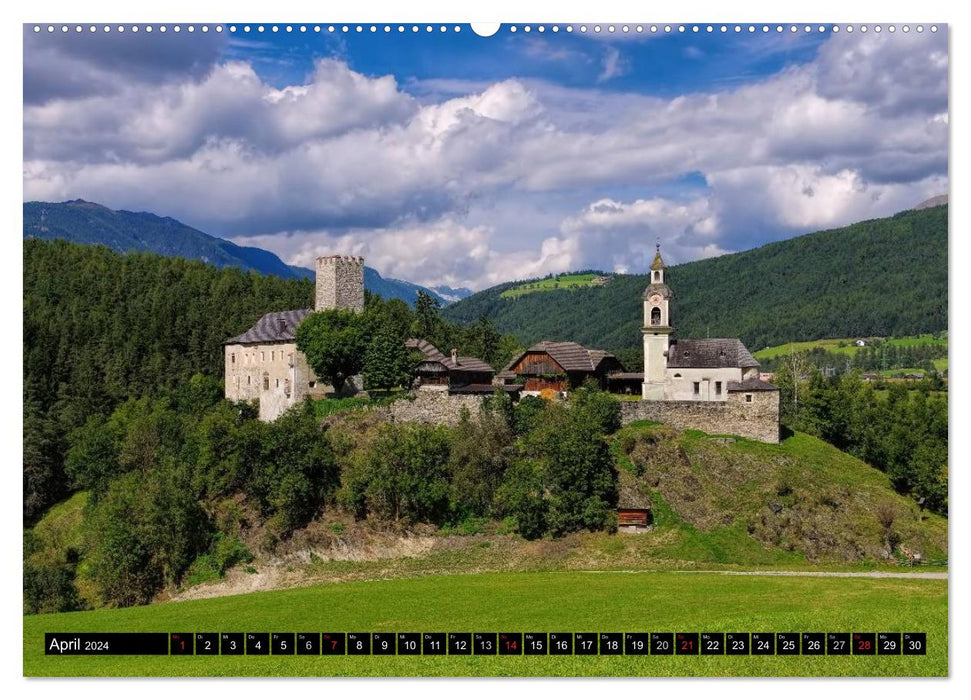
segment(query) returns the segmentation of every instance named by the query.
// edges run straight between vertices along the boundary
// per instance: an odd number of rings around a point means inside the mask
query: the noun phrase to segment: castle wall
[[[418,422],[451,426],[457,425],[460,421],[463,408],[467,409],[471,417],[476,416],[481,410],[485,397],[476,395],[452,395],[439,392],[423,392],[419,391],[413,400],[407,398],[396,401],[389,406],[392,420],[396,422]]]
[[[759,391],[755,392],[730,392],[727,401],[655,401],[621,402],[622,423],[627,424],[637,420],[650,420],[669,425],[679,430],[696,429],[712,434],[726,434],[735,435],[763,442],[777,444],[779,440],[779,391]],[[746,401],[746,396],[751,397],[751,401]]]
[[[316,258],[316,284],[315,311],[338,308],[364,312],[364,258],[355,256],[329,256]]]
[[[283,388],[289,383],[298,391],[309,387],[309,381],[317,381],[306,363],[304,356],[298,352],[294,341],[262,344],[231,344],[225,346],[225,376],[226,398],[232,400],[258,400],[262,392],[272,389]],[[291,369],[298,370],[292,374]]]
[[[224,378],[226,399],[233,401],[258,401],[260,405],[260,419],[273,420],[294,404],[308,395],[318,399],[332,388],[318,381],[304,354],[298,350],[294,341],[262,344],[231,344],[225,346],[225,371]]]

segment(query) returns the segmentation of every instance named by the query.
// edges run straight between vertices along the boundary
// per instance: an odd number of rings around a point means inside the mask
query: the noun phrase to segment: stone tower
[[[656,255],[650,268],[650,284],[644,289],[643,298],[644,313],[642,330],[644,349],[644,381],[642,387],[642,398],[646,400],[663,400],[665,396],[665,385],[668,349],[673,329],[670,318],[670,301],[674,295],[664,281],[665,267],[659,251],[660,246],[658,242]]]
[[[318,257],[316,261],[316,289],[314,311],[330,309],[350,309],[361,313],[364,309],[364,257],[334,255]]]

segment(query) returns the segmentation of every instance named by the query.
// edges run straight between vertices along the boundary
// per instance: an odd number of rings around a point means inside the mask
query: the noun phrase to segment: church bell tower
[[[665,268],[660,252],[660,245],[658,241],[657,251],[650,269],[650,282],[643,292],[643,303],[644,311],[642,328],[644,356],[644,381],[642,387],[642,399],[647,400],[663,400],[665,396],[665,386],[667,359],[670,337],[674,330],[670,321],[670,301],[674,294],[665,282]]]

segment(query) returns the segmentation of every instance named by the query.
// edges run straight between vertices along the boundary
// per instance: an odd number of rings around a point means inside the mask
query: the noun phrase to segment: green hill
[[[793,341],[824,338],[915,335],[947,329],[947,285],[948,207],[940,206],[792,238],[743,252],[674,266],[668,270],[667,281],[675,293],[672,316],[680,337],[740,337],[752,350]],[[513,296],[505,292],[522,286],[524,282],[511,282],[482,291],[447,308],[443,314],[452,321],[466,322],[486,315],[503,332],[512,333],[524,346],[540,340],[570,340],[615,351],[636,350],[640,344],[641,295],[647,283],[647,275],[614,275],[608,285]]]
[[[714,439],[695,430],[682,433],[644,423],[628,425],[611,438],[618,465],[653,502],[654,528],[636,536],[581,531],[560,539],[529,541],[496,531],[466,536],[388,531],[331,512],[293,535],[293,545],[253,561],[248,573],[238,570],[239,591],[250,590],[245,578],[285,571],[288,590],[270,590],[206,598],[204,585],[190,590],[203,599],[128,608],[24,616],[24,675],[607,675],[917,675],[946,673],[947,581],[887,578],[819,578],[819,571],[864,572],[893,569],[905,551],[921,553],[923,563],[946,564],[947,522],[893,492],[886,475],[819,440],[797,432],[778,445]],[[632,656],[613,659],[545,656],[527,664],[510,658],[306,657],[188,657],[176,664],[171,657],[49,657],[40,652],[44,631],[265,631],[276,630],[461,631],[473,629],[599,631],[715,630],[784,631],[918,630],[928,632],[928,657],[743,657],[655,657],[648,667]],[[51,509],[32,531],[31,563],[62,563],[66,551],[78,546],[83,494]],[[751,571],[808,572],[810,576],[745,575]]]

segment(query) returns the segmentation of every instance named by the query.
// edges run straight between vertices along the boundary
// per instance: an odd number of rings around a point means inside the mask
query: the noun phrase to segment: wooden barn
[[[436,389],[456,393],[491,393],[494,389],[492,382],[495,371],[489,364],[478,358],[458,355],[457,349],[453,349],[449,356],[444,355],[431,343],[426,340],[413,338],[406,341],[405,346],[420,353],[420,358],[413,369],[419,389],[434,390]]]
[[[532,346],[512,360],[499,375],[504,382],[522,384],[525,392],[540,392],[547,390],[559,392],[574,389],[589,379],[593,378],[601,389],[607,389],[607,378],[610,373],[625,370],[616,356],[606,351],[586,348],[574,342],[557,342],[543,341]]]
[[[641,393],[644,376],[643,372],[626,372],[616,371],[608,373],[607,380],[607,390],[613,393],[639,396]]]
[[[652,504],[649,496],[644,492],[641,482],[632,474],[625,469],[618,469],[618,502],[617,511],[619,532],[641,532],[646,531],[652,522],[651,508]]]

